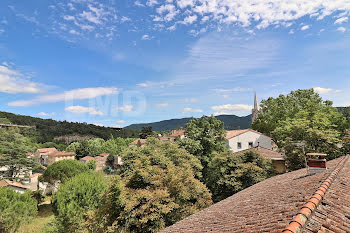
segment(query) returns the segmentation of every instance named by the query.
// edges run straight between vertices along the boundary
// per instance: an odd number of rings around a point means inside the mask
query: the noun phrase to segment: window
[[[241,149],[242,147],[242,146],[241,142],[238,142],[237,145],[237,149]]]
[[[248,144],[248,148],[253,148],[253,142],[249,142]]]

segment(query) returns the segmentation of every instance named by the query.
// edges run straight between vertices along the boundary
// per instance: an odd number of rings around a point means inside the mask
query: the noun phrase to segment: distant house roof
[[[226,135],[225,137],[227,140],[235,137],[247,132],[252,132],[263,135],[268,137],[268,136],[261,133],[257,131],[250,129],[242,129],[240,130],[230,130],[226,131]]]
[[[146,143],[146,139],[136,139],[136,140],[130,143],[129,145],[144,145]]]
[[[259,152],[261,156],[274,160],[284,160],[284,155],[276,151],[271,150],[260,146],[259,146],[257,147],[256,147],[244,150],[234,153],[235,154],[240,154],[244,153],[248,151],[255,151]]]
[[[55,148],[40,148],[42,149],[37,149],[37,152],[42,153],[53,153],[59,151]]]
[[[106,157],[110,155],[109,153],[102,153],[100,154],[99,155],[99,156],[104,157]]]
[[[42,173],[35,173],[31,175],[30,178],[39,177],[43,175]]]
[[[68,157],[75,156],[75,153],[73,152],[64,152],[56,151],[58,152],[50,153],[47,155],[50,157]]]
[[[24,189],[28,189],[25,186],[20,183],[14,181],[6,180],[0,180],[0,187],[6,187],[11,186],[20,188]]]
[[[170,137],[177,137],[185,134],[185,130],[174,130],[171,135],[168,136]]]
[[[81,161],[85,161],[94,160],[95,158],[90,156],[86,156],[80,159]]]
[[[252,186],[237,193],[230,197],[178,222],[162,231],[164,232],[178,233],[227,232],[240,232],[244,233],[249,232],[255,233],[260,232],[282,232],[286,233],[305,232],[309,233],[314,232],[350,232],[350,160],[349,160],[350,155],[327,162],[328,170],[315,175],[308,176],[306,168],[273,177]]]

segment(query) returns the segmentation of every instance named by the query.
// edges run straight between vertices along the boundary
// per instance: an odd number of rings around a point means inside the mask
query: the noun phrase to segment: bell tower
[[[254,96],[254,106],[252,110],[252,122],[256,121],[255,120],[258,116],[260,110],[258,102],[258,99],[255,91]]]

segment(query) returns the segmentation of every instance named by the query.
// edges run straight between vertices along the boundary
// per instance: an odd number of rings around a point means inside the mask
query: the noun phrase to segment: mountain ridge
[[[180,128],[184,128],[185,126],[191,118],[187,117],[188,118],[178,118],[147,123],[144,123],[132,124],[128,126],[124,127],[124,129],[128,129],[139,130],[146,126],[152,126],[153,131],[165,131]],[[215,118],[224,122],[224,126],[226,130],[240,129],[249,128],[251,124],[251,114],[246,116],[241,117],[234,115],[221,115],[215,116]]]

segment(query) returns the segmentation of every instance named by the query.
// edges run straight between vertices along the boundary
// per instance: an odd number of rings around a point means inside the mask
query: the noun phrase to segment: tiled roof
[[[251,132],[252,132],[263,135],[268,137],[268,136],[264,134],[259,132],[252,129],[242,129],[240,130],[230,130],[226,131],[226,135],[225,137],[227,140],[233,138],[242,134],[250,131]]]
[[[290,222],[303,206],[315,193],[326,179],[330,188],[323,197],[323,201],[318,206],[314,215],[307,221],[303,231],[306,232],[350,232],[350,161],[347,156],[331,161],[327,162],[328,170],[315,175],[308,176],[306,168],[273,177],[250,187],[185,219],[165,229],[163,232],[175,233],[214,232],[252,232],[256,233],[263,232],[280,232],[288,226]],[[338,171],[337,175],[333,175],[336,168]],[[332,180],[327,180],[330,176]]]
[[[73,152],[62,152],[58,151],[53,153],[48,154],[49,157],[64,157],[71,156],[75,156],[75,153]]]
[[[186,130],[176,130],[170,135],[168,136],[171,137],[177,137],[183,135],[184,135],[185,131]]]
[[[20,183],[14,181],[6,180],[0,180],[0,187],[6,187],[11,186],[18,187],[24,189],[28,189],[25,186]]]
[[[95,159],[95,158],[90,156],[86,156],[80,159],[82,161],[87,161]]]
[[[136,139],[136,140],[130,143],[129,145],[137,145],[141,144],[141,145],[146,143],[146,139]]]
[[[50,153],[57,152],[57,149],[55,148],[40,148],[42,149],[38,149],[36,150],[40,153]]]
[[[280,160],[284,160],[284,155],[276,151],[271,150],[260,146],[256,147],[248,149],[234,153],[235,154],[240,154],[244,153],[248,151],[256,151],[260,153],[260,155],[266,158]]]

